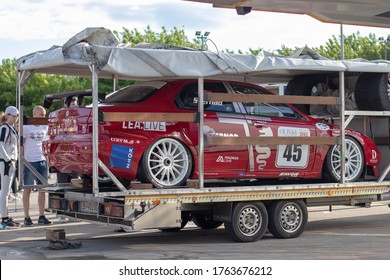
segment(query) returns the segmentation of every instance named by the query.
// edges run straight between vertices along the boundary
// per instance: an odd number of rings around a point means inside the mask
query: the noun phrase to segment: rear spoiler
[[[86,90],[72,91],[68,92],[60,93],[49,94],[45,95],[43,106],[43,107],[47,109],[51,106],[53,102],[60,101],[64,102],[67,106],[68,107],[71,102],[73,97],[77,97],[78,99],[78,105],[80,106],[82,103],[84,97],[87,96],[92,96],[92,89],[88,89]],[[106,93],[98,93],[98,97],[99,101],[101,101],[105,100]]]

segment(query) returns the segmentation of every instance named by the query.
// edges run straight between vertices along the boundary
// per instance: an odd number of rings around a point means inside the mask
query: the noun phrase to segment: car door
[[[316,145],[266,145],[258,144],[249,148],[249,163],[247,169],[248,172],[256,172],[261,176],[274,178],[287,177],[303,177],[305,173],[310,171],[313,167],[316,149]],[[315,136],[316,131],[312,124],[291,107],[285,104],[249,103],[242,102],[240,107],[247,121],[251,137],[258,137],[276,136],[283,137],[308,137]],[[272,94],[261,87],[238,83],[231,83],[232,87],[237,94]]]
[[[245,118],[240,111],[236,103],[219,101],[204,101],[204,121],[203,134],[205,138],[205,143],[207,143],[207,138],[214,137],[228,137],[249,136],[249,129]],[[208,178],[233,177],[237,177],[240,172],[245,172],[248,160],[248,145],[222,146],[211,146],[206,144],[204,148],[204,173]],[[175,100],[177,107],[187,110],[197,110],[198,106],[198,86],[197,81],[186,85],[182,88]],[[182,123],[183,131],[197,149],[198,141],[198,124]],[[216,81],[204,81],[204,90],[208,92],[228,93],[224,82]]]

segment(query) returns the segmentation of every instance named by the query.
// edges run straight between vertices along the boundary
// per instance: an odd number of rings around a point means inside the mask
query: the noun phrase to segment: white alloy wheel
[[[345,161],[345,182],[351,182],[356,181],[361,175],[363,171],[364,165],[364,158],[363,151],[359,144],[352,138],[346,136],[345,144],[346,142]],[[342,157],[339,145],[334,145],[329,152],[327,159],[327,165],[329,172],[329,174],[333,180],[338,181],[340,180],[341,168],[341,159]]]
[[[158,187],[170,187],[182,185],[188,179],[192,166],[192,161],[188,151],[184,145],[180,141],[170,138],[165,138],[157,141],[149,147],[145,154],[144,163],[144,169],[149,180]]]

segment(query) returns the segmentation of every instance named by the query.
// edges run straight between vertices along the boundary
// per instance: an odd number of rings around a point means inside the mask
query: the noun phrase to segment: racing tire
[[[226,233],[234,240],[240,242],[253,242],[261,239],[265,232],[267,228],[268,224],[268,214],[266,208],[262,202],[242,202],[235,205],[232,212],[231,221],[224,223]]]
[[[163,138],[156,141],[148,147],[143,156],[141,162],[141,181],[150,183],[159,188],[166,188],[180,186],[184,185],[189,177],[192,170],[193,161],[188,148],[181,142],[172,138]]]
[[[214,229],[220,227],[223,223],[224,222],[218,221],[214,221],[212,217],[212,216],[205,214],[195,214],[192,218],[193,223],[198,227],[199,227],[203,229]]]
[[[361,176],[364,170],[365,166],[365,159],[364,154],[362,148],[358,142],[354,138],[347,136],[345,139],[346,146],[345,163],[345,182],[354,182],[358,180]],[[325,160],[324,171],[324,176],[328,181],[335,182],[340,182],[341,156],[340,145],[334,145],[330,147]]]
[[[296,77],[290,81],[289,82],[286,87],[285,94],[286,95],[312,96],[311,95],[311,94],[313,86],[315,86],[319,83],[325,83],[327,79],[324,75],[315,74],[313,75],[304,75]],[[294,107],[298,109],[302,112],[306,114],[310,115],[310,105],[306,104],[295,104]]]
[[[268,208],[269,222],[268,228],[271,234],[277,238],[283,239],[294,238],[299,237],[303,232],[307,223],[308,219],[308,211],[305,203],[301,200],[281,200],[273,202]]]
[[[388,73],[362,73],[359,77],[356,84],[355,89],[355,97],[357,105],[360,110],[385,111],[390,111],[389,80]]]

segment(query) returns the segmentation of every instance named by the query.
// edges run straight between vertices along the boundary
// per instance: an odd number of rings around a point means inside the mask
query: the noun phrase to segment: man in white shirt
[[[41,176],[47,180],[48,176],[48,169],[46,160],[42,150],[42,143],[48,136],[48,125],[23,125],[24,153],[24,158],[38,171]],[[23,223],[28,226],[34,225],[29,214],[31,188],[25,188],[23,191],[23,203],[25,218]],[[52,223],[44,216],[45,200],[45,194],[40,187],[38,190],[38,203],[39,213],[38,224],[42,224],[46,225]],[[34,185],[34,180],[38,184],[42,183],[25,165],[24,170],[24,185],[29,186]],[[46,114],[46,110],[41,106],[35,106],[33,110],[33,118],[44,118]]]

